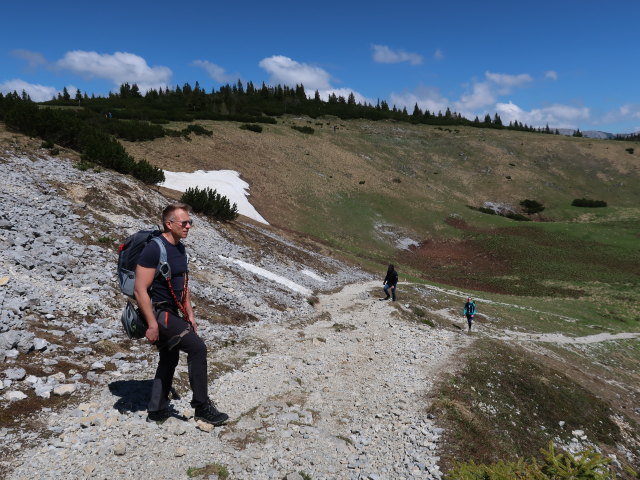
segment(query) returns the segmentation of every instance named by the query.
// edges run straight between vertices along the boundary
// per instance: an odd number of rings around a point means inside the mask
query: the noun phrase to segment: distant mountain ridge
[[[614,139],[616,136],[616,134],[606,132],[591,130],[589,131],[582,131],[582,136],[587,138],[602,139]],[[576,129],[562,128],[558,128],[559,134],[567,136],[572,136],[576,131]]]

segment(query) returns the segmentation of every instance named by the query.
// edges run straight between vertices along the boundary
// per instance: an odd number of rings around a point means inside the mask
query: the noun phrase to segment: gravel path
[[[380,301],[369,293],[379,282],[350,284],[338,293],[321,295],[314,314],[292,322],[254,325],[240,344],[225,348],[213,354],[220,360],[241,350],[245,356],[245,363],[212,381],[211,391],[221,410],[229,412],[232,422],[209,433],[201,430],[189,416],[188,394],[172,403],[177,411],[189,419],[172,418],[160,426],[145,422],[143,402],[148,386],[144,380],[116,379],[95,392],[93,398],[76,408],[49,417],[50,438],[20,455],[20,464],[9,479],[112,478],[187,478],[188,467],[225,466],[232,478],[268,479],[301,478],[299,471],[316,479],[442,478],[437,465],[440,431],[424,405],[435,378],[453,353],[469,340],[457,334],[401,320],[392,303]],[[260,347],[262,353],[242,349]],[[178,373],[187,369],[183,361]]]

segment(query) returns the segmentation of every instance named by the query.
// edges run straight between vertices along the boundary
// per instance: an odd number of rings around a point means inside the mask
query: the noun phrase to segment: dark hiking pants
[[[148,411],[161,411],[167,407],[169,394],[171,390],[175,369],[178,364],[180,351],[186,352],[187,358],[189,382],[193,394],[191,404],[193,408],[204,405],[208,402],[207,357],[207,349],[205,343],[191,328],[190,324],[174,313],[167,311],[158,311],[156,317],[159,327],[159,339],[156,345],[159,351],[159,362],[153,382],[150,400],[148,406]],[[183,333],[188,329],[187,334]]]
[[[391,285],[387,284],[383,287],[383,288],[388,299],[389,295],[389,291],[391,292],[391,296],[393,301],[397,300],[396,299],[396,292],[397,286],[394,286],[394,288],[391,288]]]

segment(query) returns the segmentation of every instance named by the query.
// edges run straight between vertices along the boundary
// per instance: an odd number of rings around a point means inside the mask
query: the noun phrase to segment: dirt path
[[[473,327],[474,331],[505,342],[535,342],[552,343],[560,345],[579,344],[591,344],[617,340],[640,338],[640,333],[635,332],[609,333],[602,333],[577,337],[568,336],[560,333],[547,333],[541,334],[515,331],[511,330],[498,330],[488,325],[483,325],[476,322]],[[548,316],[554,316],[565,321],[574,322],[579,321],[574,318],[508,303],[492,301],[475,297],[475,301],[487,304],[501,305],[529,311]],[[458,325],[462,330],[466,329],[466,322],[460,313],[449,308],[445,308],[432,312]],[[464,293],[456,290],[452,290],[430,285],[420,285],[428,289],[455,296],[464,297]],[[482,313],[478,315],[479,319],[483,317]]]
[[[243,343],[215,352],[215,357],[225,361],[244,354],[243,364],[213,381],[211,392],[221,410],[228,412],[232,421],[208,434],[198,429],[193,421],[172,418],[160,426],[145,422],[145,410],[135,408],[119,413],[113,409],[119,400],[114,388],[100,388],[89,402],[51,417],[48,426],[55,435],[21,454],[20,466],[9,478],[147,478],[163,472],[163,478],[186,478],[187,468],[222,464],[230,473],[230,478],[281,479],[301,471],[316,479],[442,478],[438,466],[438,445],[442,431],[428,413],[427,398],[437,376],[444,370],[452,354],[472,340],[458,333],[436,329],[402,319],[393,305],[370,295],[369,291],[380,286],[378,281],[349,285],[336,294],[320,295],[315,316],[292,323],[264,324],[251,327]],[[177,411],[189,415],[188,395],[172,402]],[[144,388],[140,388],[139,399],[128,397],[129,404],[144,403]],[[177,374],[185,372],[186,366],[181,362]]]

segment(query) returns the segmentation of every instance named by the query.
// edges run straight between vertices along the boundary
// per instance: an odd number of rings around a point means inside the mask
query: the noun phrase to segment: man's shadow
[[[151,394],[153,380],[119,380],[109,383],[109,389],[111,393],[119,397],[113,407],[121,413],[146,411]]]

